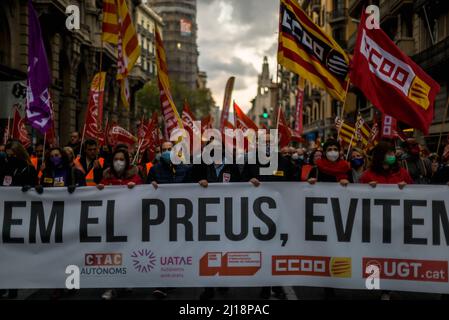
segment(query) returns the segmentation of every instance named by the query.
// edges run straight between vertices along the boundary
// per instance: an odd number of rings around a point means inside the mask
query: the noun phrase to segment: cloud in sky
[[[278,1],[268,0],[198,0],[198,42],[200,54],[199,61],[200,70],[208,72],[208,85],[211,89],[217,105],[222,106],[224,91],[227,79],[232,76],[236,76],[236,81],[233,98],[247,112],[251,106],[250,102],[257,94],[257,75],[261,72],[263,57],[267,54],[270,65],[271,73],[274,74],[276,66],[277,38],[278,12]]]

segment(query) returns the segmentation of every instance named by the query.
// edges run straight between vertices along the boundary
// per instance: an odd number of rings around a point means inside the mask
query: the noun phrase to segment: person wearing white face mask
[[[129,155],[127,151],[123,149],[117,149],[112,156],[112,166],[103,172],[103,178],[97,186],[98,190],[103,190],[105,186],[114,185],[127,185],[131,189],[135,186],[143,183],[141,178],[137,167],[130,164],[130,159]],[[117,289],[109,289],[102,294],[102,299],[107,300],[111,300],[117,296]]]
[[[101,190],[108,185],[126,185],[130,188],[132,188],[136,185],[144,183],[139,175],[138,168],[130,164],[129,154],[123,149],[118,149],[113,153],[112,160],[112,166],[103,172],[103,178],[97,188]]]
[[[316,161],[316,167],[310,172],[308,181],[310,184],[314,184],[317,182],[337,182],[346,187],[349,183],[348,177],[348,173],[351,169],[350,165],[347,161],[340,159],[340,152],[341,148],[339,143],[335,140],[328,140],[325,144],[323,149],[324,153],[323,158]]]

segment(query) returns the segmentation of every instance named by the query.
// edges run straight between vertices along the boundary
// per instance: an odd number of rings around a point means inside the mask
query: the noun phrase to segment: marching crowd
[[[26,192],[33,188],[40,194],[50,187],[66,187],[69,193],[75,192],[77,187],[86,186],[96,186],[99,191],[111,185],[125,185],[130,188],[142,184],[150,184],[156,189],[159,184],[182,183],[196,183],[206,188],[211,183],[249,182],[256,187],[265,182],[284,181],[301,181],[313,184],[324,182],[334,182],[346,186],[352,183],[368,184],[375,188],[377,184],[396,184],[401,190],[408,184],[447,184],[449,180],[449,151],[445,149],[442,156],[430,153],[413,138],[409,138],[398,145],[391,141],[381,141],[369,152],[356,148],[345,150],[337,140],[331,139],[313,149],[297,148],[290,146],[282,148],[278,155],[278,166],[272,175],[260,175],[260,169],[265,166],[260,164],[229,164],[225,162],[207,165],[203,163],[197,165],[173,164],[170,156],[173,146],[172,142],[167,141],[156,147],[154,159],[150,159],[146,153],[138,163],[133,163],[134,155],[127,145],[105,146],[100,147],[95,140],[87,140],[81,145],[79,133],[73,132],[70,141],[65,148],[45,146],[39,142],[32,148],[27,150],[18,141],[9,141],[4,145],[0,145],[0,182],[3,187],[16,186]],[[286,296],[280,287],[266,287],[261,290],[261,297],[267,299],[273,294],[282,300]],[[215,288],[206,288],[201,295],[201,300],[214,298]],[[169,289],[159,288],[152,293],[160,298],[165,298]],[[17,290],[3,290],[2,297],[13,298],[17,297]],[[118,291],[111,289],[103,294],[102,299],[113,299]],[[59,297],[64,291],[55,289],[55,297]],[[325,294],[332,294],[333,290],[329,289]],[[226,159],[223,151],[222,158]]]

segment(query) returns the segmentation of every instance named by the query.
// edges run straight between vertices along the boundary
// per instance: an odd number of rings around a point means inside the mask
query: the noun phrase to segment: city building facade
[[[248,114],[248,115],[260,128],[262,124],[268,127],[275,125],[276,121],[273,117],[275,113],[276,106],[278,102],[278,84],[274,81],[270,75],[268,59],[265,55],[263,62],[261,74],[258,77],[258,86],[257,93],[256,97],[252,100],[252,106]]]
[[[170,79],[178,81],[192,89],[197,88],[198,74],[198,58],[199,54],[197,44],[197,33],[198,29],[196,20],[197,10],[197,4],[196,0],[148,0],[147,2],[151,7],[155,11],[162,17],[164,22],[163,39],[166,53]]]
[[[33,0],[33,4],[38,14],[52,78],[52,84],[50,89],[55,119],[55,129],[60,138],[60,144],[67,144],[71,131],[82,131],[87,107],[90,83],[95,73],[101,70],[107,73],[104,103],[104,115],[111,118],[126,128],[131,129],[136,120],[140,117],[140,112],[135,104],[134,94],[149,79],[146,74],[141,72],[135,68],[130,75],[131,103],[129,110],[121,106],[120,89],[116,79],[116,49],[108,44],[102,44],[101,38],[102,28],[102,1],[94,0]],[[17,82],[26,86],[28,55],[28,0],[6,0],[0,2],[0,88],[7,88],[6,82]],[[69,30],[66,26],[66,8],[70,5],[77,5],[80,9],[80,29]],[[1,108],[0,118],[2,122],[0,126],[4,127],[12,106],[7,101]],[[137,8],[142,1],[128,0],[128,7],[134,21]]]

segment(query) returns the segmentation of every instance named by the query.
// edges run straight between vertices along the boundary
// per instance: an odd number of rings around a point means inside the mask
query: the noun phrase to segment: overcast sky
[[[278,8],[279,2],[274,0],[197,0],[198,10],[197,22],[198,26],[199,64],[200,70],[208,72],[208,87],[212,89],[213,96],[218,106],[222,107],[224,91],[227,79],[231,76],[236,76],[233,98],[246,112],[251,106],[250,101],[257,95],[257,76],[261,71],[264,55],[268,56],[271,75],[274,76],[276,60],[277,46]]]

